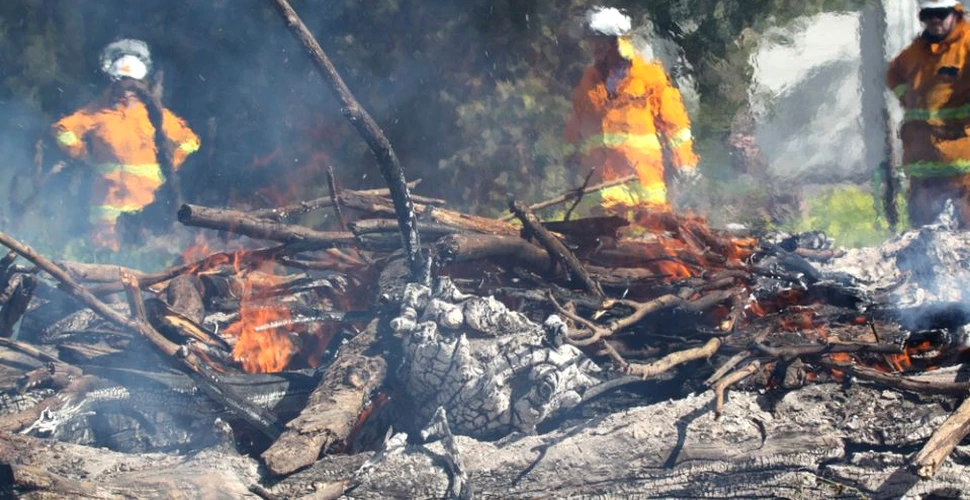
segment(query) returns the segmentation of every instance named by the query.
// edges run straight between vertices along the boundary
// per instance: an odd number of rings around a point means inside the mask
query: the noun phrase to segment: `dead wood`
[[[754,349],[763,354],[775,358],[788,359],[800,357],[833,353],[846,353],[867,352],[887,354],[899,354],[903,352],[902,348],[896,345],[859,342],[836,342],[821,344],[797,345],[778,347],[773,347],[760,342],[754,344]]]
[[[9,495],[15,498],[34,499],[85,498],[110,499],[124,498],[159,499],[176,497],[183,498],[253,498],[246,485],[255,483],[257,474],[251,461],[237,455],[206,451],[190,457],[164,454],[128,454],[8,433],[0,431],[0,478],[8,479],[9,483],[0,485],[0,496]]]
[[[123,315],[103,303],[83,287],[79,285],[63,270],[27,246],[12,238],[4,233],[0,233],[0,243],[16,252],[42,269],[57,280],[65,292],[86,305],[99,315],[117,325],[139,333],[192,378],[204,393],[238,417],[249,423],[261,432],[274,439],[279,435],[280,431],[276,418],[261,408],[247,401],[222,383],[208,371],[204,363],[190,351],[183,350],[160,334],[146,321],[134,320]]]
[[[528,206],[529,210],[536,211],[570,201],[575,200],[580,200],[584,195],[597,192],[604,189],[615,186],[632,182],[639,178],[634,174],[617,179],[590,186],[585,185],[554,198]],[[510,214],[502,217],[500,220],[507,221],[514,219],[516,214]],[[571,213],[572,209],[568,211]]]
[[[359,104],[316,39],[287,0],[270,0],[285,21],[288,28],[310,56],[319,72],[329,84],[335,95],[342,105],[341,111],[362,136],[376,157],[382,176],[390,191],[400,228],[401,234],[413,281],[424,282],[431,278],[427,274],[425,258],[420,249],[421,244],[414,204],[409,191],[403,168],[390,142],[371,115]]]
[[[917,379],[879,371],[856,363],[845,363],[832,361],[824,358],[819,363],[830,370],[837,370],[862,380],[871,381],[890,388],[914,393],[925,394],[962,395],[970,391],[970,382],[927,380]]]
[[[708,359],[715,354],[722,344],[722,339],[715,337],[708,340],[705,344],[701,346],[672,353],[656,361],[647,364],[631,363],[624,370],[627,374],[639,376],[643,379],[647,379],[662,374],[679,365],[692,361],[704,359]]]
[[[201,280],[198,276],[189,274],[190,275],[180,275],[173,278],[166,289],[166,300],[173,311],[175,311],[198,324],[202,323],[205,315],[205,309],[203,301],[204,288]]]
[[[0,337],[10,338],[13,335],[16,324],[25,313],[30,302],[33,297],[34,291],[37,285],[37,278],[31,275],[23,275],[16,287],[8,298],[4,301],[0,301],[0,332]]]
[[[757,372],[761,367],[760,361],[754,359],[754,361],[722,378],[715,383],[712,389],[714,390],[716,400],[715,405],[715,415],[719,417],[723,414],[724,406],[724,394],[727,388],[743,380],[749,376]]]
[[[576,281],[582,284],[593,295],[601,297],[605,295],[598,283],[592,280],[588,272],[576,256],[557,238],[544,227],[532,211],[521,202],[511,201],[510,208],[524,225],[530,237],[535,237],[551,256],[573,275]]]
[[[923,447],[911,460],[912,469],[922,478],[927,479],[933,477],[946,459],[954,449],[970,432],[970,398],[967,398],[957,409],[935,432]]]
[[[339,193],[346,193],[351,190],[339,190],[337,201],[330,196],[305,201],[301,201],[294,204],[281,207],[253,210],[248,212],[251,216],[279,221],[333,206],[334,203],[339,203]],[[354,190],[353,192],[365,196],[387,197],[390,193],[388,188],[366,190]],[[414,202],[429,205],[446,205],[446,200],[419,196],[411,194]],[[419,179],[408,183],[408,187],[412,189],[422,181]]]
[[[543,272],[549,269],[551,263],[548,252],[516,236],[469,234],[455,234],[441,239],[436,244],[437,256],[443,264],[472,262],[480,260],[493,260],[507,261],[537,272]]]
[[[422,220],[434,222],[442,225],[479,233],[490,234],[515,235],[519,233],[519,229],[508,223],[494,219],[459,212],[443,208],[417,203],[415,207]],[[342,191],[338,197],[345,207],[373,214],[395,215],[394,207],[392,203],[384,197],[357,191]]]
[[[286,224],[257,218],[243,212],[217,209],[186,204],[179,209],[178,220],[184,225],[225,231],[260,239],[277,241],[283,243],[302,243],[312,249],[323,249],[338,246],[351,246],[356,243],[352,234],[347,232],[331,232],[317,231],[303,226]]]
[[[382,358],[365,354],[377,341],[377,324],[373,321],[365,331],[358,335],[340,350],[337,358],[324,375],[299,416],[287,423],[285,433],[261,455],[269,471],[276,476],[287,475],[316,461],[319,455],[330,447],[344,440],[350,435],[373,392],[383,383],[387,370],[386,361]]]

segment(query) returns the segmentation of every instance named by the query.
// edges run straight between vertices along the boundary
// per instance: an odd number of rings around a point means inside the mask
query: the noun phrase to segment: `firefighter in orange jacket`
[[[678,183],[678,189],[688,189],[700,178],[697,169],[698,157],[694,154],[690,122],[679,91],[673,87],[660,61],[647,61],[637,53],[627,35],[630,30],[630,19],[615,8],[597,8],[587,14],[588,47],[593,54],[595,62],[585,70],[582,80],[573,92],[573,112],[566,129],[566,139],[576,147],[575,162],[586,171],[593,169],[600,175],[596,180],[611,181],[636,173],[639,181],[605,189],[600,192],[602,207],[610,212],[628,216],[628,209],[634,207],[669,210],[665,172]]]
[[[904,120],[900,130],[903,147],[903,171],[909,179],[908,209],[911,225],[918,226],[933,222],[943,209],[948,198],[954,202],[959,227],[970,228],[970,138],[967,130],[970,125],[970,29],[964,18],[963,8],[958,0],[918,0],[919,16],[925,31],[892,61],[888,73],[888,85],[899,99],[904,109]]]
[[[109,44],[101,53],[101,68],[112,81],[103,98],[60,120],[53,125],[53,134],[59,145],[70,157],[84,161],[95,170],[89,217],[92,229],[91,241],[97,248],[118,250],[119,244],[116,228],[118,218],[125,213],[137,212],[154,201],[156,192],[166,181],[156,154],[155,133],[144,98],[139,96],[139,83],[151,72],[151,59],[147,45],[140,40],[124,39]],[[179,167],[189,155],[200,148],[200,140],[184,121],[165,108],[162,112],[162,129],[172,145],[172,167]]]

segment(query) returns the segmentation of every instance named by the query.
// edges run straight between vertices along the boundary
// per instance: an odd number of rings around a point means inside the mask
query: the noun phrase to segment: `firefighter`
[[[925,30],[891,62],[887,77],[888,85],[898,98],[904,109],[904,117],[900,132],[903,148],[903,171],[909,180],[908,211],[911,225],[920,226],[933,222],[943,210],[947,200],[953,200],[958,224],[965,229],[970,227],[970,138],[966,132],[970,121],[970,69],[967,65],[970,54],[970,34],[961,3],[957,0],[918,0],[919,16]]]
[[[141,40],[123,39],[107,45],[101,53],[101,69],[109,78],[111,82],[101,99],[56,122],[52,132],[57,143],[66,154],[87,164],[93,171],[90,212],[91,242],[96,249],[118,250],[117,221],[122,214],[137,212],[155,200],[156,193],[166,180],[156,153],[155,129],[150,118],[149,109],[150,97],[144,80],[151,73],[152,63],[148,45]],[[160,112],[164,135],[170,143],[173,168],[179,167],[189,155],[200,148],[200,140],[183,120],[166,108]]]
[[[694,154],[690,122],[679,91],[672,85],[660,61],[647,61],[634,48],[629,37],[631,19],[614,8],[597,8],[588,12],[586,18],[586,44],[595,61],[588,67],[573,94],[573,111],[566,128],[566,138],[577,150],[568,163],[586,172],[595,171],[595,181],[609,181],[636,174],[639,181],[605,189],[600,192],[602,207],[609,213],[630,217],[632,207],[669,211],[666,178],[675,180],[678,190],[687,190],[699,180],[698,157]]]

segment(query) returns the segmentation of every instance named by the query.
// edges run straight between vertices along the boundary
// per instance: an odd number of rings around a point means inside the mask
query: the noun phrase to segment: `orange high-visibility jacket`
[[[970,26],[961,18],[943,41],[935,43],[919,37],[905,49],[891,62],[887,78],[888,86],[900,100],[905,112],[900,134],[903,145],[903,169],[912,178],[951,177],[970,173],[970,140],[967,136],[967,128],[970,123],[970,69],[967,65],[970,54]]]
[[[607,207],[622,204],[652,204],[667,207],[664,177],[664,149],[673,168],[696,168],[698,159],[694,152],[689,119],[679,91],[673,87],[660,62],[648,62],[639,56],[634,56],[612,95],[607,88],[607,76],[595,65],[588,67],[573,94],[573,113],[567,125],[566,139],[578,148],[584,168],[596,168],[602,172],[604,182],[636,173],[640,181],[636,199],[631,199],[630,190],[607,190],[603,192],[603,205]]]
[[[60,147],[71,157],[84,160],[94,168],[97,173],[93,188],[91,223],[112,227],[122,213],[139,211],[153,201],[157,190],[166,181],[156,156],[154,129],[149,119],[146,106],[136,99],[127,103],[123,100],[107,108],[88,106],[56,122],[53,127],[53,133]],[[200,140],[180,117],[165,109],[163,113],[163,126],[165,134],[174,145],[173,163],[176,168],[182,164],[188,155],[200,148]]]

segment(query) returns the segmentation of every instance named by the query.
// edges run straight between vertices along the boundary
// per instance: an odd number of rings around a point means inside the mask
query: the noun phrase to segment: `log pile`
[[[392,147],[369,114],[357,103],[320,46],[286,0],[271,0],[376,156],[387,191],[342,191],[331,174],[330,197],[252,213],[183,204],[177,216],[182,224],[274,243],[206,254],[159,272],[51,260],[3,232],[0,243],[10,250],[0,261],[0,494],[33,497],[169,497],[175,489],[197,497],[336,498],[518,496],[643,493],[656,496],[854,496],[951,495],[970,482],[963,440],[970,430],[963,342],[970,315],[964,303],[967,237],[942,226],[922,228],[872,250],[835,252],[823,235],[738,235],[710,229],[701,218],[635,209],[628,219],[605,217],[568,220],[580,198],[607,185],[586,186],[534,207],[511,199],[509,218],[491,219],[449,210],[442,201],[413,196]],[[294,223],[294,217],[323,208],[335,209],[339,227],[319,228]],[[536,210],[568,201],[567,220],[543,221]]]
[[[37,443],[14,432],[83,445],[111,447],[126,454],[182,450],[240,450],[265,465],[266,478],[257,473],[240,479],[248,488],[309,493],[299,470],[339,465],[343,468],[325,488],[377,496],[376,479],[417,459],[431,476],[395,485],[415,493],[443,479],[442,492],[462,493],[492,473],[466,449],[502,454],[487,441],[540,431],[547,446],[562,446],[564,429],[591,416],[631,415],[631,406],[676,401],[692,393],[707,394],[691,418],[753,418],[752,393],[768,391],[774,399],[854,380],[928,401],[950,401],[956,411],[944,424],[938,411],[931,426],[941,429],[900,470],[911,476],[934,477],[966,434],[966,405],[955,408],[970,386],[958,378],[921,380],[913,375],[961,363],[962,306],[951,296],[919,304],[926,314],[915,316],[913,302],[902,302],[898,290],[939,286],[935,279],[952,279],[952,263],[961,261],[962,234],[928,227],[865,253],[832,251],[812,235],[744,237],[712,230],[699,218],[641,211],[632,224],[613,217],[543,223],[527,205],[510,203],[517,223],[456,214],[431,219],[424,216],[447,211],[440,202],[418,208],[417,228],[433,259],[432,284],[413,283],[393,220],[381,218],[391,204],[385,193],[337,191],[330,198],[354,219],[345,230],[322,231],[286,222],[285,210],[244,213],[187,206],[179,213],[181,222],[274,242],[275,246],[215,253],[153,274],[110,266],[50,261],[9,236],[0,234],[0,242],[13,251],[2,262],[7,292],[0,317],[11,315],[17,340],[4,339],[3,440],[10,448],[17,492],[76,493],[102,491],[72,475],[39,477],[21,455]],[[451,445],[437,452],[448,466],[435,465],[416,437],[428,422]],[[919,425],[920,436],[892,446],[910,450],[931,435],[927,422]],[[881,272],[857,273],[874,252],[883,252]],[[627,477],[616,484],[637,485],[648,479]],[[270,341],[242,347],[247,336]],[[930,270],[914,268],[924,253]],[[684,478],[704,471],[679,468]],[[745,389],[728,398],[730,387]]]

